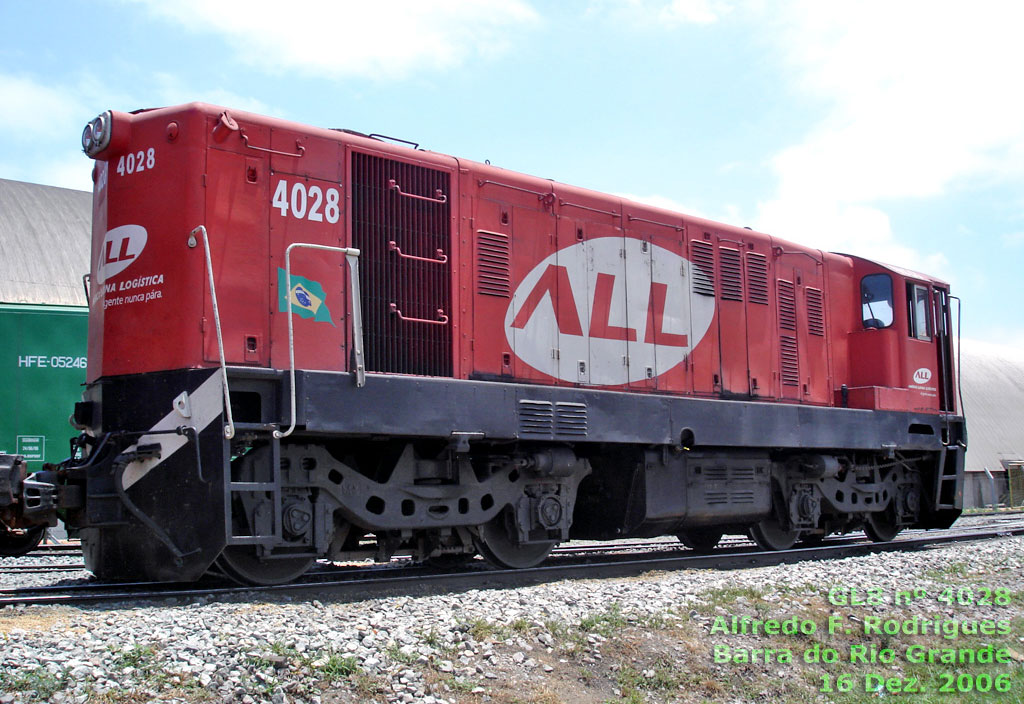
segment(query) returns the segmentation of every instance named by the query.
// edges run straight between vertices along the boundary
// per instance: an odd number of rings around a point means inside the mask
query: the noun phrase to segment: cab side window
[[[908,329],[910,337],[922,340],[931,340],[931,319],[929,301],[930,300],[928,287],[919,284],[907,283]]]
[[[861,284],[862,320],[864,329],[877,328],[885,328],[891,326],[894,318],[893,311],[893,287],[891,277],[887,274],[871,274],[863,278]]]

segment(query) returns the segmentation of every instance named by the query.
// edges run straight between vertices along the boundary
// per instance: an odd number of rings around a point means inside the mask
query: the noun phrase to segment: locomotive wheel
[[[315,558],[305,557],[262,559],[256,556],[254,546],[227,546],[215,562],[228,578],[244,585],[258,585],[262,586],[289,583],[304,574],[315,561]]]
[[[784,530],[776,519],[772,518],[763,521],[750,527],[749,535],[762,549],[770,551],[786,550],[792,548],[800,536],[800,531],[796,529]]]
[[[505,514],[500,514],[489,522],[479,527],[475,541],[477,549],[483,557],[496,566],[512,569],[523,569],[537,566],[546,559],[552,549],[556,545],[556,541],[527,544],[517,544],[511,537],[505,521]]]
[[[866,518],[864,524],[864,533],[874,542],[887,542],[894,539],[901,529],[897,526],[894,513],[891,508],[880,512],[869,513]]]
[[[0,556],[15,557],[24,555],[35,549],[41,542],[46,532],[46,526],[38,526],[22,530],[10,530],[0,525]]]
[[[699,553],[710,553],[717,545],[725,533],[714,529],[693,529],[686,531],[680,531],[676,536],[685,546]]]

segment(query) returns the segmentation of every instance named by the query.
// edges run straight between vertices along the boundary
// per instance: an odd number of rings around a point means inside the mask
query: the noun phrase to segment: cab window
[[[865,329],[874,328],[883,328],[891,326],[893,322],[893,287],[891,277],[887,274],[873,274],[864,277],[861,282],[862,320]]]
[[[907,283],[908,329],[910,337],[922,340],[931,340],[931,320],[929,303],[930,299],[928,287],[919,284]]]

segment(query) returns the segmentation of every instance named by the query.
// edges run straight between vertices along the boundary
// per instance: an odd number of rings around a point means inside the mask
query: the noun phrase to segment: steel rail
[[[863,542],[832,544],[772,552],[738,549],[698,555],[689,550],[680,555],[677,548],[663,556],[646,555],[640,559],[582,560],[558,559],[530,569],[491,569],[478,560],[475,568],[458,572],[435,572],[422,568],[351,569],[342,572],[350,576],[339,580],[321,581],[317,576],[331,576],[331,571],[312,573],[306,581],[274,586],[206,586],[191,584],[167,584],[155,589],[153,583],[122,583],[83,585],[92,589],[68,593],[68,587],[44,587],[32,589],[0,589],[0,605],[69,605],[105,602],[143,602],[168,599],[221,598],[243,595],[307,594],[312,597],[345,600],[369,598],[397,593],[442,593],[472,589],[513,588],[567,579],[631,577],[654,571],[668,572],[683,569],[706,569],[727,570],[788,564],[802,561],[834,559],[888,552],[917,550],[950,543],[979,541],[1024,535],[1024,525],[937,533],[880,543]],[[666,548],[676,548],[668,542]]]

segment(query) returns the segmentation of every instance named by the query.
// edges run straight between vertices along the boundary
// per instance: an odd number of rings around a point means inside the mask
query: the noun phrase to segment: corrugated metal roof
[[[1002,460],[1024,460],[1024,350],[964,340],[962,344],[961,376],[963,399],[968,431],[968,446],[966,464],[968,471],[982,471],[986,467],[994,471],[1003,469]]]
[[[87,192],[0,179],[0,302],[85,306],[86,302],[81,276],[89,271],[92,194]]]

